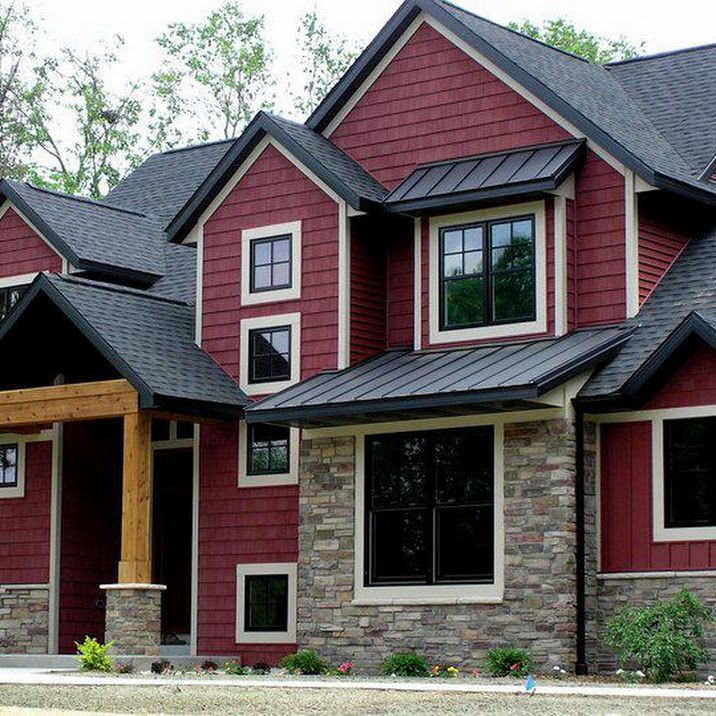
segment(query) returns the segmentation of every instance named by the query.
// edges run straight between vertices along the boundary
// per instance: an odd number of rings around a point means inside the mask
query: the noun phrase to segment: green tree
[[[239,134],[257,111],[271,106],[270,92],[273,85],[271,74],[271,57],[264,38],[264,16],[245,17],[238,2],[230,1],[208,15],[204,20],[194,24],[174,23],[156,41],[164,51],[162,69],[153,75],[154,104],[150,111],[150,122],[154,145],[171,146],[181,142],[234,137]]]
[[[350,44],[345,36],[331,33],[314,10],[303,15],[300,20],[300,30],[301,67],[305,81],[300,92],[294,96],[294,106],[297,112],[307,116],[320,102],[353,62],[357,54],[356,48]]]
[[[632,58],[640,54],[643,50],[643,42],[633,46],[624,36],[614,39],[598,35],[584,29],[579,29],[562,17],[545,21],[541,26],[537,25],[526,19],[519,23],[513,22],[509,24],[510,28],[554,47],[567,51],[584,58],[591,62],[600,64]]]

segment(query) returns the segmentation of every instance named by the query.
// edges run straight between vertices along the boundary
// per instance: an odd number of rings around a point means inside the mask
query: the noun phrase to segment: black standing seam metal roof
[[[385,203],[390,211],[409,212],[489,199],[554,190],[565,180],[578,160],[584,156],[587,146],[583,139],[570,141],[527,147],[451,160],[420,165],[394,190],[385,198]]]
[[[0,327],[0,342],[23,317],[25,310],[40,293],[46,295],[68,319],[78,328],[105,359],[138,390],[141,408],[155,408],[219,418],[239,418],[248,398],[210,356],[194,343],[194,311],[189,305],[134,289],[68,276],[40,274]]]
[[[624,164],[650,183],[712,204],[716,203],[716,186],[700,179],[700,172],[695,173],[690,163],[669,141],[610,69],[554,48],[471,13],[445,0],[406,0],[308,119],[305,124],[317,131],[324,131],[348,98],[357,90],[389,49],[421,11],[436,19],[458,37],[483,55]],[[700,115],[711,110],[700,106]]]
[[[610,357],[629,339],[629,332],[619,328],[600,328],[578,331],[563,337],[497,345],[424,351],[394,350],[385,352],[342,371],[321,373],[246,408],[247,422],[284,422],[314,424],[324,419],[363,422],[367,415],[401,410],[478,405],[492,401],[531,401],[577,374]]]

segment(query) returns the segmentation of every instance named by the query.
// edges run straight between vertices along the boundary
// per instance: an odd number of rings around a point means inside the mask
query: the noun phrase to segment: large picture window
[[[495,486],[494,469],[494,430],[491,425],[464,429],[370,436],[366,438],[366,552],[364,561],[366,586],[376,585],[487,584],[494,581]]]
[[[716,417],[701,417],[664,421],[664,504],[666,528],[712,527],[716,525]]]
[[[531,321],[535,320],[536,301],[535,280],[535,221],[533,216],[442,227],[439,232],[440,280],[440,326],[442,330]]]

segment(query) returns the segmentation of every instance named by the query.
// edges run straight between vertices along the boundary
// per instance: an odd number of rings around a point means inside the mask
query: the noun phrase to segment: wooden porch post
[[[133,412],[124,416],[121,549],[121,559],[118,570],[118,583],[123,584],[150,584],[152,576],[151,561],[152,486],[151,471],[151,418],[145,412]]]

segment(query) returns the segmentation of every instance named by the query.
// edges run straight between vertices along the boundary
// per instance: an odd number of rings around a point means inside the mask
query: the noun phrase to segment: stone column
[[[0,585],[0,654],[46,654],[48,650],[49,616],[49,588],[45,585]]]
[[[151,656],[159,655],[161,635],[161,595],[167,586],[152,584],[107,584],[100,587],[106,592],[106,609],[105,642],[113,641],[112,653],[120,655]]]

